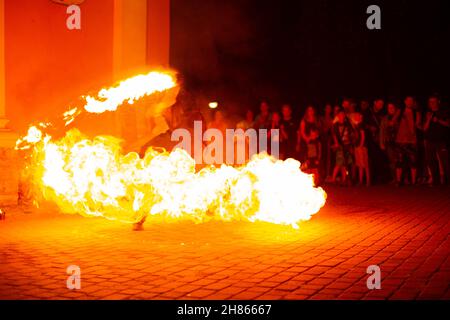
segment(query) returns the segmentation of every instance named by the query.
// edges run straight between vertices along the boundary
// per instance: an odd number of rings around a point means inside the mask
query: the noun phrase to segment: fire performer
[[[146,151],[150,148],[163,148],[166,150],[172,150],[178,142],[171,139],[172,133],[174,129],[181,128],[188,130],[190,133],[191,131],[191,136],[194,136],[194,121],[200,121],[204,124],[204,118],[200,111],[195,109],[191,110],[179,110],[182,114],[179,118],[184,119],[179,122],[177,121],[178,117],[174,114],[177,112],[176,105],[170,108],[164,112],[164,117],[167,122],[169,126],[168,130],[155,137],[142,146],[140,153],[140,156],[143,157]],[[147,213],[141,220],[133,224],[133,231],[143,231],[144,229],[143,225],[145,222],[147,217]],[[191,150],[195,150],[193,146],[191,146]],[[191,154],[192,158],[195,155]]]

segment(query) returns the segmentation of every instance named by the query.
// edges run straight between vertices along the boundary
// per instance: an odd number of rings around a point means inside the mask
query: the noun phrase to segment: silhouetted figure
[[[280,123],[280,131],[281,129],[280,136],[281,139],[280,144],[280,155],[283,155],[282,159],[296,158],[296,151],[297,131],[298,127],[292,115],[292,107],[288,104],[284,104],[281,109],[282,117]]]
[[[396,137],[397,160],[396,171],[396,184],[401,185],[403,181],[403,177],[404,169],[409,169],[411,177],[411,184],[416,184],[417,180],[417,160],[418,156],[417,143],[417,131],[420,127],[421,120],[420,115],[415,109],[416,104],[412,97],[407,97],[405,100],[405,107],[400,116],[399,121],[399,125]]]
[[[396,181],[396,137],[399,123],[398,123],[400,112],[398,108],[393,102],[389,103],[388,102],[387,115],[383,117],[381,124],[380,133],[380,147],[386,154],[388,158],[389,164],[389,170],[391,181],[394,182]]]
[[[450,128],[450,123],[448,110],[441,109],[439,97],[435,96],[431,96],[428,101],[428,111],[425,116],[424,128],[425,136],[426,162],[430,170],[433,185],[444,184],[448,183],[449,173],[449,161],[447,140],[448,140]]]
[[[354,130],[343,109],[337,114],[337,122],[333,126],[333,135],[334,143],[333,148],[336,154],[335,166],[333,171],[332,182],[335,183],[339,174],[341,175],[341,183],[344,185],[349,183],[348,176],[351,171],[351,167],[354,163],[353,154]]]

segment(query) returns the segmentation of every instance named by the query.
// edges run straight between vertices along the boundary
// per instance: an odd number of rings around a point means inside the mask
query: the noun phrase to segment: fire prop
[[[55,203],[64,213],[77,213],[87,216],[99,216],[128,223],[135,223],[147,216],[157,216],[169,220],[189,219],[199,223],[213,219],[228,221],[234,220],[259,221],[296,226],[299,221],[307,220],[325,204],[326,194],[322,189],[314,186],[313,177],[302,172],[298,161],[291,159],[281,161],[264,154],[256,155],[246,166],[236,167],[224,165],[218,168],[213,166],[197,171],[194,159],[181,148],[171,152],[149,149],[143,159],[135,152],[123,155],[119,138],[100,136],[90,140],[76,129],[70,129],[62,139],[56,140],[45,131],[49,124],[42,124],[30,127],[27,135],[17,141],[17,149],[31,149],[31,167],[34,182],[45,199]],[[100,90],[97,98],[86,96],[84,109],[72,109],[64,114],[65,125],[72,123],[81,112],[101,113],[107,111],[114,111],[125,102],[131,104],[140,98],[177,87],[174,75],[169,72],[152,72],[125,80],[115,87]]]

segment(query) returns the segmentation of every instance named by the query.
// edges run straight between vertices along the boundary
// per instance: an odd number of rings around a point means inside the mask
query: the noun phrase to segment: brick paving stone
[[[249,291],[244,291],[232,296],[231,298],[237,300],[252,300],[257,298],[263,294],[259,292]]]
[[[203,298],[210,295],[214,293],[216,291],[205,289],[199,289],[190,293],[190,296],[196,298]]]
[[[130,226],[98,218],[87,218],[40,209],[31,214],[25,214],[18,208],[11,208],[6,220],[0,222],[0,299],[102,299],[111,300],[134,299],[396,299],[450,299],[450,237],[450,189],[375,186],[370,188],[349,188],[325,187],[328,194],[327,205],[310,220],[300,224],[300,229],[263,223],[227,222],[213,222],[194,224],[189,222],[157,223],[147,222],[144,232],[131,232]],[[381,290],[369,290],[365,284],[369,275],[365,272],[369,265],[378,265],[381,269]],[[69,290],[66,286],[68,265],[78,265],[81,269],[81,290]]]

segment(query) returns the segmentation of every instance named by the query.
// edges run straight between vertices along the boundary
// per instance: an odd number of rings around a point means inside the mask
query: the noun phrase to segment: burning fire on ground
[[[239,220],[258,221],[297,226],[298,222],[309,219],[325,204],[326,194],[322,189],[314,186],[313,177],[301,171],[299,162],[292,159],[281,161],[264,154],[257,155],[244,166],[236,167],[225,165],[218,167],[210,166],[197,171],[194,159],[182,149],[176,149],[170,152],[150,148],[142,159],[134,152],[123,154],[120,139],[101,135],[91,140],[76,129],[70,129],[62,139],[54,139],[48,132],[52,124],[40,123],[29,128],[27,135],[17,141],[16,149],[28,149],[31,154],[28,168],[39,193],[43,198],[56,204],[64,213],[77,213],[87,216],[98,216],[127,223],[135,223],[148,216],[158,216],[168,220],[188,219],[197,222],[204,222],[213,219],[227,221]],[[63,114],[63,121],[66,126],[74,122],[81,113],[101,113],[115,110],[124,103],[130,104],[144,97],[171,90],[177,87],[173,72],[152,72],[124,80],[116,86],[99,91],[96,97],[86,96],[84,108],[73,108]],[[159,103],[159,108],[168,108],[170,104]]]

